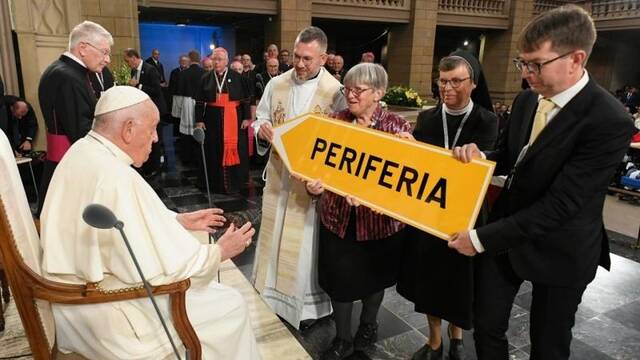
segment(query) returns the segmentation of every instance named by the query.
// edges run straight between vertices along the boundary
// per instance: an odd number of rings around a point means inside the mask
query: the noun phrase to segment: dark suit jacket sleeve
[[[595,193],[605,191],[613,173],[627,150],[630,142],[632,126],[628,119],[618,118],[613,121],[591,120],[593,124],[574,148],[574,152],[567,160],[547,191],[539,200],[509,216],[477,229],[478,238],[489,253],[498,253],[526,242],[541,238],[569,222],[582,208],[585,202]],[[600,118],[606,117],[606,114],[601,114]]]
[[[204,115],[206,104],[208,101],[204,87],[205,87],[205,83],[209,80],[210,73],[207,72],[200,78],[199,85],[195,94],[194,100],[196,101],[194,117],[195,117],[195,122],[204,122]]]
[[[241,104],[243,114],[242,119],[239,119],[240,121],[245,120],[251,120],[251,104],[253,98],[251,88],[251,81],[248,77],[240,76],[241,80],[242,88],[244,94],[243,99]]]

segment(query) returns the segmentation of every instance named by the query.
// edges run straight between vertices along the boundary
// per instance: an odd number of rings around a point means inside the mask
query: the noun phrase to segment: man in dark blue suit
[[[518,95],[514,101],[510,120],[500,138],[495,151],[485,153],[486,158],[496,162],[495,175],[508,175],[505,186],[493,208],[489,223],[470,232],[465,231],[455,234],[449,246],[463,254],[471,256],[482,253],[477,259],[474,332],[478,359],[508,359],[508,344],[506,336],[511,307],[520,286],[524,280],[531,281],[533,286],[530,320],[531,360],[568,359],[576,311],[586,287],[594,279],[598,265],[609,268],[610,264],[608,238],[603,226],[602,211],[609,181],[628,147],[633,131],[633,124],[620,103],[590,77],[584,68],[597,36],[592,18],[580,7],[568,5],[541,14],[524,28],[519,41],[520,56],[513,62],[531,87]],[[454,156],[465,162],[483,155],[473,143],[454,150]]]

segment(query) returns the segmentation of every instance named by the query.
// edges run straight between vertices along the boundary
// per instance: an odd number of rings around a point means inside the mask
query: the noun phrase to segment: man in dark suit
[[[180,137],[178,147],[183,163],[190,163],[195,164],[200,156],[200,150],[197,143],[193,138],[195,102],[195,98],[202,78],[206,71],[199,65],[201,57],[199,52],[195,50],[191,50],[188,54],[190,63],[187,69],[183,70],[179,75],[178,80],[177,94],[181,96],[182,106],[180,114],[180,127],[179,125]]]
[[[38,129],[37,119],[34,111],[31,105],[23,99],[10,95],[5,95],[0,101],[6,108],[6,114],[8,121],[5,128],[0,123],[0,127],[5,132],[13,148],[17,151],[27,153],[32,150],[32,143]]]
[[[165,87],[166,83],[163,64],[159,61],[160,55],[160,54],[159,50],[154,48],[150,57],[145,60],[145,62],[153,66],[157,71],[160,77],[160,82],[161,86]]]
[[[520,57],[513,61],[530,86],[514,100],[510,119],[494,152],[485,152],[486,158],[496,162],[495,175],[508,175],[506,184],[492,210],[489,223],[470,232],[464,231],[454,235],[448,246],[468,256],[483,253],[477,259],[474,332],[478,359],[508,359],[508,344],[506,336],[511,306],[523,280],[531,281],[533,286],[530,314],[531,360],[568,359],[576,311],[586,287],[594,278],[599,264],[608,270],[610,264],[608,238],[603,226],[602,211],[609,180],[628,148],[634,126],[619,102],[590,78],[584,67],[597,36],[591,17],[581,8],[569,4],[541,14],[525,27],[519,41]],[[454,149],[454,155],[465,163],[482,155],[475,143]]]
[[[165,102],[160,83],[160,76],[154,66],[142,61],[137,50],[129,48],[124,51],[124,60],[131,69],[131,78],[128,85],[136,87],[146,93],[151,99],[157,107],[161,117],[167,112]],[[149,176],[153,176],[159,171],[161,163],[160,159],[162,152],[162,143],[161,138],[163,123],[159,121],[157,129],[159,141],[152,144],[152,150],[149,158],[140,169],[143,175]]]

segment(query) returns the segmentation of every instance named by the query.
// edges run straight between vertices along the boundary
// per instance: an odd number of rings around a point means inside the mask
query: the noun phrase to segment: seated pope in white
[[[222,209],[209,209],[182,214],[169,211],[147,182],[130,166],[140,167],[148,157],[152,143],[157,141],[156,126],[159,120],[158,109],[145,93],[132,87],[116,86],[105,92],[97,103],[93,128],[87,136],[73,144],[60,163],[53,176],[41,217],[42,230],[43,268],[46,277],[56,281],[79,284],[89,282],[100,282],[102,287],[108,289],[138,286],[141,281],[119,233],[115,229],[103,230],[90,227],[82,219],[82,212],[87,205],[94,203],[105,205],[125,224],[124,228],[146,278],[153,285],[162,285],[190,278],[192,284],[186,295],[188,316],[201,342],[204,359],[255,359],[259,357],[245,302],[239,293],[216,282],[215,277],[220,262],[241,253],[250,243],[254,230],[249,222],[240,228],[231,226],[215,245],[201,244],[190,231],[212,231],[223,223]],[[160,359],[173,356],[172,349],[149,299],[141,299],[93,305],[53,305],[57,334],[57,346],[64,352],[72,351],[91,359]],[[171,320],[168,296],[159,296],[157,300],[165,319]],[[174,339],[179,340],[173,326],[169,326]]]

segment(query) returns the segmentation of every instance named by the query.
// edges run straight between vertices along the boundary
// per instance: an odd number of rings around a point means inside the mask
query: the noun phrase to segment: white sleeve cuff
[[[478,237],[477,234],[476,230],[471,230],[469,233],[470,238],[473,246],[478,253],[483,253],[485,250],[484,246],[483,246]]]
[[[485,153],[481,151],[480,153],[483,160],[486,160],[487,158]]]

